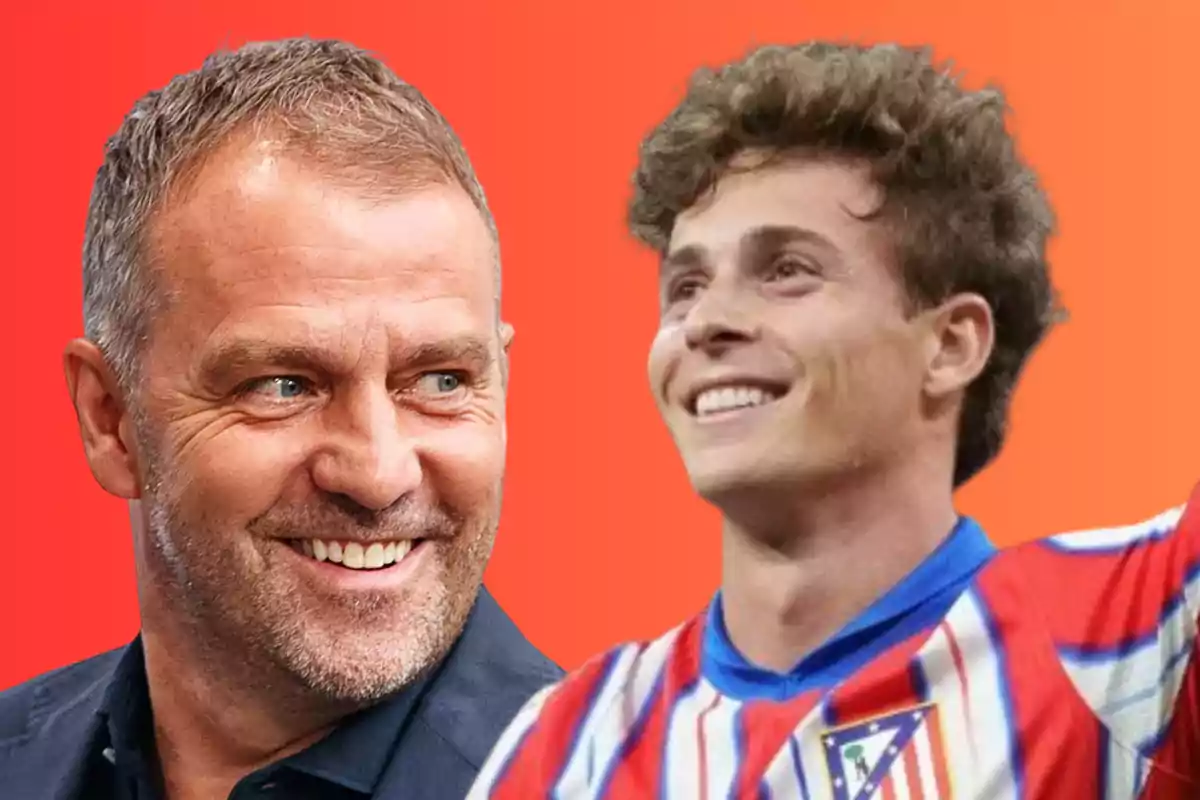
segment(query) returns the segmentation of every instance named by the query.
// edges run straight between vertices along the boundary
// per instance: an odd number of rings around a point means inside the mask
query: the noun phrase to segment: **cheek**
[[[682,347],[682,329],[677,325],[668,325],[660,328],[651,344],[647,361],[647,373],[651,390],[657,404],[661,407],[665,402],[665,386],[671,367]]]
[[[837,416],[870,416],[869,422],[892,416],[885,408],[907,406],[910,395],[915,405],[918,382],[918,363],[913,341],[902,325],[879,326],[845,325],[839,332],[830,328],[823,336],[826,343],[807,364],[811,400]]]
[[[498,423],[461,423],[428,433],[420,438],[419,453],[426,479],[430,482],[439,501],[464,514],[486,513],[498,498],[505,467],[505,430],[503,424]]]
[[[237,426],[221,432],[203,441],[195,441],[167,466],[173,473],[172,483],[179,487],[177,500],[186,508],[234,524],[246,523],[265,512],[296,484],[295,476],[302,471],[306,453],[303,434],[298,431]]]
[[[914,353],[913,343],[900,329],[880,329],[856,345],[846,356],[842,372],[846,376],[842,383],[845,391],[844,402],[855,407],[864,418],[860,423],[867,429],[899,429],[919,407],[919,353]]]

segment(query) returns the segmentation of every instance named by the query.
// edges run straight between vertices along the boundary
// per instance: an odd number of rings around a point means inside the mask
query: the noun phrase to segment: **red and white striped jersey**
[[[1028,800],[1032,798],[1130,800],[1200,799],[1200,496],[1200,486],[1189,503],[1138,525],[1060,535],[998,552],[981,545],[982,533],[965,520],[935,555],[835,640],[786,675],[762,672],[740,658],[724,634],[719,594],[710,610],[651,642],[629,644],[605,653],[530,700],[498,743],[470,795],[470,800],[692,798]]]

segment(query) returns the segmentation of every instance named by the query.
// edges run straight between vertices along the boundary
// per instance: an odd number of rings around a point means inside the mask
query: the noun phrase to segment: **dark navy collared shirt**
[[[228,800],[264,800],[271,797],[304,800],[360,800],[371,795],[389,761],[393,749],[428,681],[423,679],[379,705],[348,718],[328,736],[300,752],[242,778],[231,793]],[[156,749],[141,639],[134,641],[121,658],[98,713],[103,721],[99,735],[106,740],[85,784],[87,800],[162,800],[164,793]]]
[[[380,704],[344,720],[329,736],[303,751],[254,772],[238,783],[227,800],[457,800],[465,796],[492,748],[514,716],[536,691],[561,679],[562,671],[531,645],[483,588],[460,636],[439,666],[419,681]],[[0,693],[0,798],[45,798],[49,800],[162,800],[163,791],[141,641],[40,676]]]

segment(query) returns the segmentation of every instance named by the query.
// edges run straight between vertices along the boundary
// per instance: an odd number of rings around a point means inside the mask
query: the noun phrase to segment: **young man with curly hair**
[[[998,552],[978,524],[956,512],[953,493],[994,459],[1003,442],[1010,395],[1024,363],[1059,315],[1045,257],[1053,212],[1005,127],[1005,102],[996,91],[967,91],[922,49],[815,44],[759,49],[740,62],[698,76],[682,103],[643,143],[631,216],[634,234],[661,254],[661,326],[648,358],[651,389],[698,494],[722,513],[722,587],[704,612],[657,640],[614,648],[531,700],[504,735],[473,789],[473,797],[706,798],[1171,798],[1200,796],[1200,674],[1195,642],[1200,593],[1200,510],[1177,509],[1137,526],[1065,535]]]

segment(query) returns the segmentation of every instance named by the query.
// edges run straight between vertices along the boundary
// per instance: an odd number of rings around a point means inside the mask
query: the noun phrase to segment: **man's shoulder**
[[[9,747],[37,737],[46,726],[66,714],[78,713],[90,719],[125,648],[119,648],[64,667],[49,671],[13,687],[0,691],[0,746]]]
[[[1002,551],[985,572],[981,583],[992,609],[1012,618],[1021,617],[1046,628],[1059,652],[1090,659],[1121,655],[1129,642],[1141,641],[1173,626],[1189,627],[1200,609],[1200,489],[1188,503],[1142,517],[1140,521],[1105,527],[1080,528],[1023,543]],[[1111,614],[1112,608],[1121,608],[1121,614]]]
[[[1115,747],[1143,753],[1165,772],[1187,770],[1187,750],[1177,748],[1176,731],[1195,730],[1191,716],[1199,667],[1196,660],[1197,621],[1200,617],[1200,491],[1195,491],[1187,504],[1146,516],[1134,523],[1077,529],[1018,546],[996,565],[1001,568],[988,600],[1018,626],[1009,626],[1009,645],[1014,648],[1033,646],[1038,640],[1012,631],[1037,628],[1079,697],[1104,728]],[[1039,690],[1048,684],[1039,677]]]
[[[422,720],[469,764],[477,769],[512,718],[533,694],[562,678],[563,671],[530,642],[487,591],[483,590],[460,638],[440,671],[423,704]]]
[[[1114,569],[1127,566],[1130,555],[1145,559],[1194,560],[1200,558],[1200,485],[1187,502],[1131,521],[1108,526],[1079,527],[1034,539],[1003,549],[1001,561],[1022,569],[1036,568],[1041,564],[1066,566],[1083,569]],[[1060,573],[1056,578],[1069,581],[1073,573]]]
[[[546,684],[562,677],[564,671],[531,643],[485,588],[480,593],[478,600],[462,636],[451,657],[449,677],[475,686],[471,691],[486,687],[490,690],[489,696],[528,695]]]
[[[454,668],[450,694],[459,706],[451,716],[442,705],[438,733],[456,745],[474,768],[480,768],[502,735],[520,717],[538,713],[548,699],[579,695],[590,697],[589,709],[598,711],[597,703],[605,703],[631,692],[647,696],[667,666],[682,631],[696,626],[698,621],[686,623],[651,641],[634,641],[609,648],[567,674],[530,645],[490,597],[485,595],[474,622],[487,632],[463,637],[461,663]],[[576,703],[553,701],[556,708],[575,707]],[[445,723],[454,721],[453,730]]]

